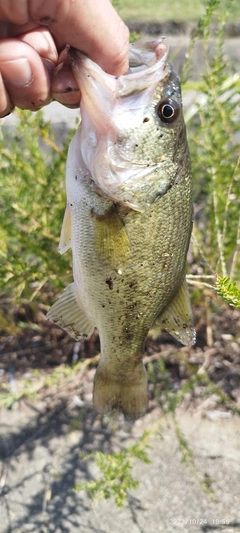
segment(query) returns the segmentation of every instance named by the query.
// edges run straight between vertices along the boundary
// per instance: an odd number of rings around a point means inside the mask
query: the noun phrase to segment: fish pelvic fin
[[[186,280],[184,280],[177,293],[165,309],[163,313],[158,317],[156,323],[159,325],[184,345],[191,346],[196,342],[196,336],[195,329],[193,325],[193,319]]]
[[[79,340],[82,338],[89,338],[94,330],[94,325],[90,321],[86,315],[83,309],[81,308],[76,300],[74,288],[74,282],[67,287],[63,293],[59,298],[53,305],[48,312],[46,318],[59,326],[63,329],[68,332],[68,334],[77,340]]]
[[[72,230],[71,213],[69,205],[67,205],[65,211],[60,237],[59,248],[60,253],[63,254],[70,248],[72,244],[71,241]]]
[[[136,368],[131,374],[131,376],[123,376],[113,377],[108,371],[107,365],[100,362],[96,372],[94,381],[93,402],[96,411],[103,414],[116,409],[122,412],[126,419],[133,420],[137,419],[145,414],[148,404],[147,380],[145,368],[142,362],[138,364]]]
[[[105,263],[116,269],[123,267],[130,256],[130,243],[128,235],[122,219],[118,213],[116,208],[113,204],[106,213],[102,215],[97,214],[93,209],[91,213],[95,221],[95,244],[98,255]]]

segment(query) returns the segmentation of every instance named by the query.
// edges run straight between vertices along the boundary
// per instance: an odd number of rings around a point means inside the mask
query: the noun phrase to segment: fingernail
[[[50,76],[53,72],[55,67],[55,64],[50,60],[46,58],[41,57],[42,61]]]
[[[11,110],[5,114],[1,116],[0,115],[0,119],[3,119],[10,115],[13,111],[14,110],[14,106],[12,106]]]
[[[4,62],[0,60],[0,71],[5,82],[10,83],[15,86],[19,87],[28,86],[31,82],[33,77],[31,69],[30,64],[27,58],[20,58],[15,60],[9,60]]]

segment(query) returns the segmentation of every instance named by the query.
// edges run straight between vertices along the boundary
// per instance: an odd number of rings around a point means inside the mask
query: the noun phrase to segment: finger
[[[19,3],[19,0],[1,0],[0,9],[0,20],[5,21],[13,22],[16,24],[22,24],[26,23],[29,19],[28,12],[28,4],[27,0],[21,0]]]
[[[9,99],[13,105],[25,109],[36,110],[50,102],[51,98],[50,89],[50,76],[54,66],[52,62],[45,59],[41,60],[39,54],[29,45],[16,39],[7,39],[0,42],[0,71]]]
[[[37,24],[46,24],[59,41],[67,43],[86,53],[90,58],[96,62],[107,72],[116,75],[124,74],[128,69],[128,47],[129,33],[128,29],[117,14],[109,0],[76,0],[73,2],[70,0],[51,2],[48,0],[36,0],[29,3],[29,11],[30,19]]]
[[[45,58],[51,61],[57,65],[58,61],[58,52],[53,37],[47,28],[42,27],[38,27],[31,31],[26,32],[19,35],[19,39],[33,47],[37,51],[40,56]]]
[[[13,105],[12,103],[5,87],[4,82],[1,75],[0,76],[0,118],[2,118],[9,114],[12,110],[14,106]]]
[[[38,27],[40,26],[34,23],[35,22],[30,21],[25,24],[16,24],[6,21],[2,21],[1,18],[1,14],[0,17],[0,39],[2,39],[12,37],[17,37],[22,34],[32,30]],[[1,13],[1,9],[0,7],[0,11]]]
[[[79,107],[80,99],[80,93],[79,88],[73,75],[71,67],[68,60],[59,64],[57,68],[54,70],[52,78],[51,89],[52,97],[56,100],[62,104],[72,108]]]

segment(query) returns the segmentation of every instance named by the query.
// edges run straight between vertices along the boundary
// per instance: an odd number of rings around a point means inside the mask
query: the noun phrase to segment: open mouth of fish
[[[114,76],[106,73],[95,63],[84,54],[75,49],[70,49],[69,53],[74,72],[76,72],[83,100],[95,124],[101,131],[109,125],[109,113],[117,99],[126,96],[130,96],[149,88],[149,92],[145,93],[144,97],[146,105],[151,101],[151,97],[158,83],[165,78],[169,71],[169,66],[167,62],[169,48],[165,37],[151,42],[138,42],[129,44],[129,72],[121,76]],[[104,113],[108,124],[102,125],[102,114],[99,122],[100,113]],[[94,111],[92,103],[94,101]]]
[[[113,76],[106,73],[96,64],[80,52],[74,49],[70,49],[70,57],[74,73],[81,91],[81,98],[80,109],[82,118],[81,135],[81,147],[82,161],[88,174],[93,180],[100,193],[113,200],[124,204],[134,209],[141,211],[145,208],[137,198],[145,178],[160,167],[164,157],[156,162],[140,161],[137,152],[134,158],[132,148],[128,150],[132,142],[137,148],[137,136],[131,135],[127,141],[129,128],[135,128],[135,133],[139,128],[139,124],[149,121],[149,111],[154,107],[153,98],[157,87],[164,86],[166,79],[172,74],[172,69],[167,60],[169,48],[165,37],[148,43],[138,42],[129,45],[129,72],[122,76]],[[165,193],[170,184],[163,181],[160,195]],[[177,83],[173,90],[180,96]],[[152,201],[149,194],[149,204]],[[137,189],[133,182],[137,183]]]

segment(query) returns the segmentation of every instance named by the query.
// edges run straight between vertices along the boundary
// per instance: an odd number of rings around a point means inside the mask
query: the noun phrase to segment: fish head
[[[165,37],[151,42],[131,44],[129,52],[129,71],[124,75],[115,77],[106,73],[96,64],[82,53],[74,49],[70,49],[70,57],[74,74],[79,85],[81,96],[80,108],[82,121],[80,127],[79,144],[78,148],[80,157],[88,176],[95,184],[99,194],[139,211],[143,211],[159,197],[166,193],[179,179],[180,161],[188,156],[182,110],[182,101],[179,81],[168,61],[168,45]]]

